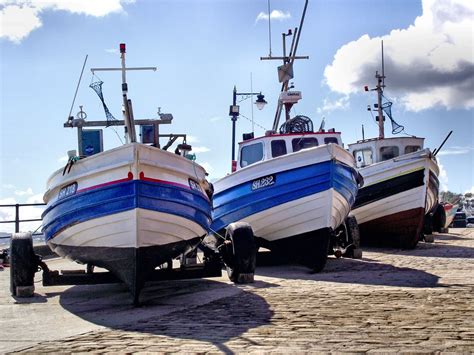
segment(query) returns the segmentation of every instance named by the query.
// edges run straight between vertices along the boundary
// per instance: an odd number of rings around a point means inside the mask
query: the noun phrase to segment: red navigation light
[[[364,86],[364,90],[366,91],[370,91],[369,90],[368,86]]]
[[[120,53],[125,53],[126,51],[126,47],[125,43],[120,43]]]
[[[232,163],[231,172],[235,172],[237,169],[237,161],[233,160],[232,159]]]

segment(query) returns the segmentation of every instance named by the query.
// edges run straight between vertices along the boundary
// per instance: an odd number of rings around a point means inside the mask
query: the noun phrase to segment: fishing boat
[[[364,180],[364,186],[359,190],[352,211],[359,225],[361,241],[368,244],[386,244],[403,248],[414,248],[422,237],[424,230],[432,230],[432,218],[437,209],[438,203],[439,183],[438,179],[439,169],[436,159],[436,153],[424,147],[424,138],[412,136],[394,137],[385,137],[384,128],[384,112],[389,117],[392,123],[392,135],[402,132],[404,127],[394,121],[391,114],[392,103],[383,96],[385,74],[382,68],[382,74],[376,73],[377,84],[373,91],[377,92],[378,103],[374,105],[378,113],[377,119],[379,128],[379,137],[361,140],[349,145],[349,151],[355,158],[357,167]],[[440,218],[437,214],[435,218]]]
[[[173,259],[194,249],[208,231],[211,221],[211,203],[207,192],[209,188],[204,168],[191,159],[188,153],[192,148],[185,141],[186,135],[169,135],[170,143],[160,148],[158,137],[158,124],[171,124],[172,114],[160,114],[160,119],[134,120],[131,102],[127,97],[128,87],[125,74],[127,70],[148,69],[154,68],[125,68],[125,44],[120,44],[122,68],[97,68],[92,70],[118,70],[122,72],[123,84],[124,121],[87,121],[81,107],[80,115],[76,118],[70,117],[64,127],[77,127],[80,135],[79,156],[73,151],[66,166],[54,172],[48,180],[44,200],[47,206],[43,214],[43,231],[47,243],[55,253],[91,267],[96,266],[107,269],[127,285],[137,304],[140,291],[152,272],[159,266],[166,263],[171,264]],[[93,141],[90,136],[98,134],[97,130],[86,130],[85,127],[101,125],[110,126],[126,125],[127,143],[116,148],[102,151],[102,142]],[[151,144],[136,141],[135,124],[151,130]],[[178,145],[174,153],[166,150],[177,138],[183,138],[183,143]],[[96,91],[101,99],[108,119],[110,113],[103,99],[102,91]]]
[[[344,223],[355,200],[358,188],[359,181],[353,156],[342,147],[341,133],[331,129],[314,131],[312,120],[308,117],[302,115],[290,116],[291,109],[302,97],[301,92],[289,89],[287,78],[283,82],[272,130],[260,137],[256,137],[252,134],[245,134],[244,139],[239,145],[237,160],[232,156],[232,172],[214,183],[213,212],[212,230],[218,231],[231,223],[241,221],[251,225],[258,245],[269,249],[276,254],[298,261],[315,271],[324,269],[331,243],[331,238],[339,227]],[[291,71],[301,30],[297,39],[293,39],[290,55],[283,54],[283,71]],[[359,250],[353,243],[345,243],[344,252]],[[280,115],[284,105],[286,120],[278,129]],[[238,110],[232,105],[230,111],[234,124]],[[300,26],[301,29],[307,4],[306,2]],[[291,31],[282,38],[292,35]]]
[[[443,208],[445,212],[446,218],[442,227],[443,231],[447,232],[449,227],[453,221],[456,214],[458,208],[457,204],[452,204],[448,202],[441,202],[440,204]]]

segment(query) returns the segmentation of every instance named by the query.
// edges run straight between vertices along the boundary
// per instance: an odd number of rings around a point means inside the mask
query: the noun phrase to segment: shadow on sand
[[[411,250],[405,250],[394,248],[386,248],[364,247],[364,250],[373,251],[389,254],[405,255],[421,257],[455,258],[461,258],[474,259],[474,248],[457,245],[448,242],[455,240],[460,241],[465,240],[467,237],[460,234],[440,234],[436,233],[434,236],[434,243],[419,242],[416,248]]]
[[[272,259],[269,253],[265,253],[269,255],[260,256],[258,264],[257,274],[270,277],[275,277],[287,279],[295,279],[342,283],[381,286],[412,287],[416,288],[431,287],[442,287],[438,284],[439,276],[424,271],[405,267],[398,267],[365,258],[358,260],[345,258],[337,259],[333,257],[329,257],[326,266],[322,272],[318,273],[311,273],[309,269],[303,266],[292,264],[285,264],[283,260],[279,259]]]
[[[143,306],[136,308],[130,305],[130,295],[124,286],[118,284],[110,285],[78,286],[71,287],[60,295],[60,303],[63,308],[87,321],[114,329],[202,341],[214,344],[221,352],[230,353],[232,352],[223,344],[230,339],[241,335],[250,329],[270,323],[273,313],[265,300],[261,297],[251,292],[252,288],[274,287],[274,285],[260,281],[241,287],[231,284],[204,279],[194,280],[164,281],[148,284],[141,297]]]

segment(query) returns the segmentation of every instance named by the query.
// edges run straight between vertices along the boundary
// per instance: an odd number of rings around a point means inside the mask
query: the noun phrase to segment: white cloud
[[[27,199],[26,203],[30,204],[37,203],[44,203],[43,198],[43,194],[36,194],[32,196],[31,196]]]
[[[317,108],[317,112],[320,113],[327,113],[336,110],[344,110],[348,108],[349,108],[349,96],[347,95],[335,100],[325,99],[323,101],[323,106]]]
[[[38,10],[32,7],[26,6],[22,7],[14,5],[10,5],[0,9],[0,38],[5,38],[15,43],[20,43],[22,39],[29,35],[30,32],[42,26],[42,22],[38,16]]]
[[[282,21],[291,18],[291,16],[290,12],[286,12],[279,10],[273,10],[270,15],[271,20],[277,20]],[[257,16],[255,22],[266,20],[268,21],[268,13],[262,12],[260,12]]]
[[[119,50],[115,48],[108,48],[110,49],[105,49],[105,52],[112,54],[118,54],[119,52]]]
[[[474,184],[469,191],[468,189],[465,193],[466,195],[466,193],[470,193],[474,194]]]
[[[210,149],[204,146],[195,146],[197,147],[192,147],[192,153],[202,153],[209,152],[210,150]]]
[[[18,190],[14,191],[14,194],[17,196],[26,196],[33,195],[33,192],[31,188],[29,187],[25,190]]]
[[[2,187],[6,189],[14,189],[15,187],[14,185],[10,184],[3,184]]]
[[[133,3],[135,0],[66,0],[0,0],[0,38],[4,38],[15,43],[19,43],[33,31],[42,26],[41,15],[47,11],[64,11],[76,14],[98,17],[102,17],[112,13],[124,12],[123,4]]]
[[[45,207],[43,206],[26,206],[24,207],[20,207],[19,212],[20,220],[37,219],[41,218],[41,214]],[[15,207],[0,207],[0,221],[11,221],[15,220]],[[20,223],[20,231],[36,231],[41,224],[40,220],[36,222],[26,222]],[[0,226],[0,231],[10,233],[14,232],[15,227],[14,223],[2,223]],[[9,197],[8,198],[0,199],[0,205],[13,205],[19,202],[15,198]],[[40,195],[36,195],[30,197],[26,203],[37,203],[33,200]],[[42,201],[37,201],[42,203]]]
[[[467,154],[474,151],[474,147],[468,147],[470,146],[464,147],[454,146],[452,147],[446,148],[442,148],[439,153],[437,153],[438,156],[455,155]]]
[[[439,178],[440,187],[440,191],[448,191],[448,181],[449,181],[446,169],[444,167],[438,157],[437,162],[438,160],[439,173],[438,180]]]
[[[68,162],[69,159],[68,156],[63,156],[59,158],[56,160],[60,163],[64,163]]]
[[[215,116],[213,117],[212,117],[208,120],[211,122],[215,122],[220,121],[225,119],[225,117],[221,116]]]
[[[195,136],[191,135],[186,135],[186,139],[187,143],[191,144],[198,143],[200,142],[199,138]]]
[[[198,162],[198,164],[202,166],[206,171],[208,173],[212,173],[214,170],[212,166],[207,162]]]
[[[418,111],[438,106],[448,108],[474,108],[474,66],[472,21],[474,14],[474,3],[470,0],[422,0],[423,12],[407,29],[396,29],[381,37],[370,38],[367,34],[343,46],[337,51],[331,64],[326,67],[324,73],[326,83],[333,91],[347,95],[361,92],[364,85],[375,85],[374,73],[381,70],[381,57],[380,42],[384,41],[386,85],[392,96],[398,95],[407,110]]]

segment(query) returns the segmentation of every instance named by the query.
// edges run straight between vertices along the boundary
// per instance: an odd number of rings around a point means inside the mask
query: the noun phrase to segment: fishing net
[[[296,133],[313,132],[313,124],[310,118],[302,115],[298,115],[288,120],[281,125],[279,130],[281,134],[292,133]]]
[[[103,81],[99,80],[100,81],[93,82],[88,86],[93,89],[97,94],[102,102],[106,117],[107,121],[107,123],[106,127],[107,127],[111,125],[110,121],[116,121],[117,119],[112,115],[107,106],[105,103],[103,95],[102,88]]]
[[[394,120],[392,117],[391,109],[392,105],[392,102],[388,101],[387,101],[382,104],[382,109],[390,119],[392,127],[392,134],[397,134],[403,131],[404,130],[404,126],[400,125],[396,122]]]

